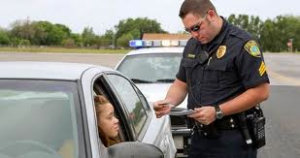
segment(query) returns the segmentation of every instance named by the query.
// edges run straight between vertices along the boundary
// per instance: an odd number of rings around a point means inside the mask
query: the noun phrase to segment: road
[[[68,53],[6,53],[0,52],[0,61],[53,61],[64,62],[85,63],[99,65],[105,66],[113,68],[117,63],[120,59],[121,60],[124,55],[125,54],[96,54]]]
[[[300,156],[300,114],[299,116],[300,108],[300,66],[300,55],[290,54],[265,54],[265,60],[268,67],[271,83],[271,91],[270,98],[265,102],[263,104],[264,113],[267,119],[266,131],[267,141],[267,145],[263,149],[259,151],[259,158],[296,158]]]
[[[300,157],[300,115],[299,117],[300,109],[300,55],[290,54],[277,54],[265,53],[265,60],[268,67],[268,71],[271,82],[271,91],[270,98],[262,104],[267,121],[266,128],[267,145],[263,148],[259,150],[258,158],[293,158]],[[62,53],[64,54],[54,53],[0,53],[0,61],[11,61],[15,60],[30,61],[63,61],[94,64],[98,65],[107,66],[113,68],[123,56],[122,54],[115,55],[105,54],[70,54]]]

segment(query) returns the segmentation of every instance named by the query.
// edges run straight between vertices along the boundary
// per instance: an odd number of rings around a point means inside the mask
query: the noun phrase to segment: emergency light
[[[129,46],[133,48],[148,47],[183,47],[187,44],[187,40],[133,40],[129,41]]]
[[[131,40],[129,43],[130,47],[134,47],[134,48],[138,47],[142,47],[143,45],[143,41],[141,40]]]

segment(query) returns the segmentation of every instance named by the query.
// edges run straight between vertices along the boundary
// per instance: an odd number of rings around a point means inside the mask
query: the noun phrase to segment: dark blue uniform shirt
[[[269,79],[266,71],[266,67],[263,59],[263,55],[257,43],[253,39],[251,35],[237,27],[230,24],[225,20],[223,18],[223,25],[219,34],[208,44],[202,44],[195,39],[191,38],[188,42],[183,54],[183,56],[179,70],[176,76],[178,79],[188,84],[188,108],[193,108],[196,106],[221,104],[235,97],[248,89],[256,86],[262,83],[269,82]]]

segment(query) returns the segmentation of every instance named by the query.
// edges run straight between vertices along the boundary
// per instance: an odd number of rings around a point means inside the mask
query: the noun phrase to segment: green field
[[[77,48],[67,48],[49,47],[25,47],[21,48],[5,47],[0,47],[0,52],[26,52],[39,53],[43,52],[56,53],[90,53],[109,54],[124,54],[130,51],[129,49],[95,49]]]

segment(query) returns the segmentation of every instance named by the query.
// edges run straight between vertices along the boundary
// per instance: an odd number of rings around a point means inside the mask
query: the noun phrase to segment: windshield
[[[0,157],[15,158],[39,158],[45,157],[52,158],[63,158],[67,155],[75,158],[79,157],[78,138],[76,115],[75,108],[78,107],[78,95],[75,82],[57,81],[25,80],[0,80],[0,141]]]
[[[127,56],[119,66],[117,70],[123,73],[133,80],[133,82],[138,83],[148,83],[167,82],[169,83],[174,81],[177,71],[178,71],[182,55],[181,53],[153,53],[151,54],[140,54]]]

